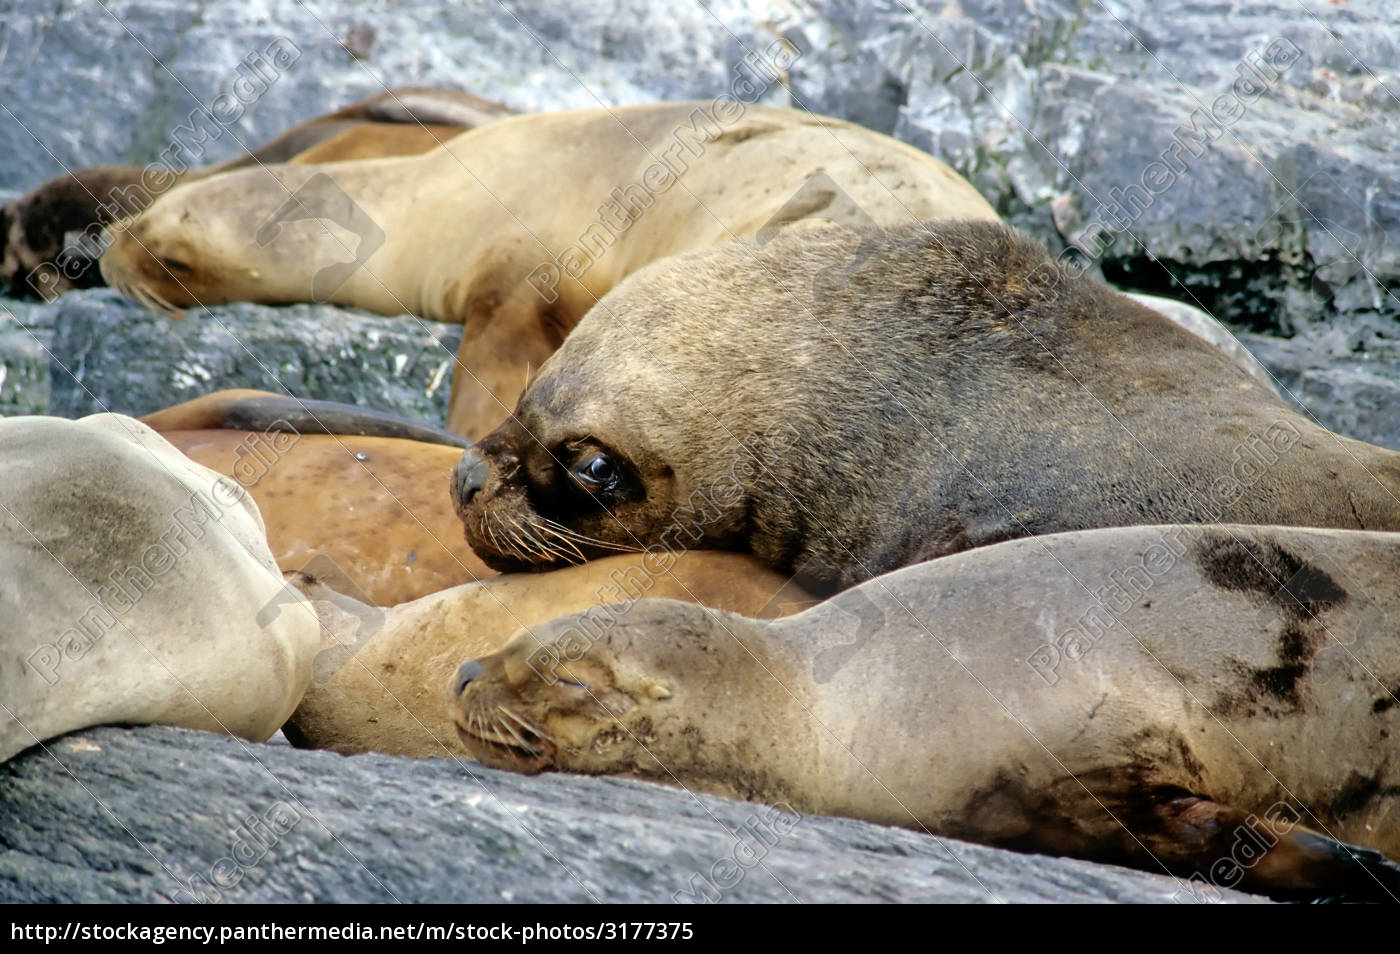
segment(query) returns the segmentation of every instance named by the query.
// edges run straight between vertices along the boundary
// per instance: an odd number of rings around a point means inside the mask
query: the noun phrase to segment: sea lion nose
[[[454,698],[459,697],[470,683],[481,676],[484,670],[480,662],[476,660],[470,660],[462,665],[459,669],[454,687]]]
[[[468,506],[476,495],[485,485],[489,478],[489,468],[487,462],[473,447],[463,453],[456,466],[454,485],[457,506],[459,510]]]

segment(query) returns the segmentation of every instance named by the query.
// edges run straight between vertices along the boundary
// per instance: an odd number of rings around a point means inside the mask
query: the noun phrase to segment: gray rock
[[[50,406],[50,371],[51,359],[48,348],[52,335],[53,309],[43,305],[0,298],[0,417],[31,414],[47,414]]]
[[[448,85],[526,110],[593,107],[659,99],[712,97],[731,88],[743,49],[772,43],[773,34],[753,22],[746,4],[732,0],[695,4],[679,0],[540,0],[462,5],[428,0],[389,0],[371,5],[279,0],[108,0],[100,5],[70,4],[60,0],[0,0],[0,48],[6,52],[0,76],[0,141],[11,146],[0,168],[0,188],[26,189],[69,168],[120,162],[147,163],[178,142],[177,155],[197,165],[234,155],[309,117],[397,85]],[[228,92],[248,107],[230,126],[191,127],[190,115]],[[294,63],[279,69],[268,48],[285,39],[300,53]],[[365,57],[357,59],[340,42],[351,34],[374,37]]]
[[[1283,393],[1323,425],[1345,435],[1400,451],[1400,346],[1376,347],[1354,353],[1336,326],[1289,339],[1242,332],[1241,342],[1268,368]]]
[[[1343,5],[1207,0],[1165,4],[1142,0],[984,0],[926,5],[830,0],[787,23],[788,34],[804,52],[791,71],[793,103],[854,118],[949,159],[1010,219],[1058,249],[1083,244],[1083,231],[1098,220],[1111,225],[1089,248],[1108,279],[1123,287],[1183,299],[1242,329],[1288,334],[1317,327],[1370,328],[1385,342],[1400,341],[1400,164],[1392,133],[1400,122],[1400,24],[1387,0],[1361,0]],[[1355,360],[1396,367],[1392,353],[1352,336]],[[1280,65],[1261,83],[1251,68],[1272,45]],[[1396,439],[1400,424],[1379,420],[1362,427]],[[1204,115],[1223,96],[1217,123]],[[1206,139],[1188,144],[1193,121]],[[1170,155],[1166,174],[1152,163]],[[1243,74],[1258,84],[1234,86]]]
[[[408,317],[391,318],[325,305],[264,306],[239,304],[191,310],[178,322],[129,302],[107,288],[66,294],[52,306],[51,413],[73,418],[104,410],[139,415],[222,388],[247,387],[356,404],[438,424],[444,420],[451,370],[462,327]]]
[[[653,902],[709,897],[726,901],[1111,902],[1192,901],[1190,889],[1171,877],[1052,857],[1018,854],[845,819],[780,815],[775,809],[638,782],[553,775],[517,776],[447,759],[349,758],[171,728],[103,728],[64,737],[0,765],[0,902],[49,902],[204,900],[275,902]],[[701,889],[724,858],[719,877],[743,876],[727,890]],[[1258,901],[1226,890],[1211,900]],[[767,852],[755,862],[740,845]],[[748,867],[735,866],[736,849]]]

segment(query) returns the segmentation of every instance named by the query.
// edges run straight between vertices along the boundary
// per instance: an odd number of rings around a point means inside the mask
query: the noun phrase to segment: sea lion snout
[[[486,459],[474,448],[470,448],[463,453],[455,468],[452,489],[454,504],[459,514],[468,507],[476,496],[484,487],[489,479],[490,469]]]
[[[453,695],[455,699],[460,697],[470,683],[482,675],[484,668],[478,660],[473,659],[465,663],[459,668],[454,685]]]

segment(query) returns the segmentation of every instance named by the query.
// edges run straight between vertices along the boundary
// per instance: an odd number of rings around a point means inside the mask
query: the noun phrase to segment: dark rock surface
[[[427,421],[442,422],[461,328],[406,316],[391,318],[325,305],[304,304],[281,307],[238,304],[189,311],[181,321],[156,314],[104,288],[65,296],[52,306],[50,413],[72,418],[105,410],[140,415],[226,387],[247,387],[363,405]]]
[[[279,902],[667,902],[703,896],[694,876],[712,880],[717,860],[731,859],[719,872],[728,890],[705,892],[712,900],[791,902],[1152,902],[1193,901],[1188,888],[1166,876],[1043,856],[1029,856],[844,819],[786,816],[761,806],[623,780],[548,775],[523,777],[444,759],[411,760],[302,751],[172,728],[104,728],[64,737],[0,766],[0,902],[183,901],[204,900]],[[753,857],[738,848],[747,868],[732,863],[739,844],[754,848]],[[1212,900],[1260,900],[1224,891]]]

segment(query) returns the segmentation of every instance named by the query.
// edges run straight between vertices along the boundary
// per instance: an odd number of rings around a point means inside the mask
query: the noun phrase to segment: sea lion
[[[995,219],[995,212],[967,182],[938,160],[893,139],[845,122],[787,109],[729,104],[668,103],[526,115],[473,130],[422,156],[335,165],[248,169],[173,190],[115,233],[100,265],[109,284],[134,299],[165,311],[233,301],[276,303],[325,300],[387,314],[405,313],[465,324],[447,417],[447,429],[474,438],[507,416],[529,374],[552,353],[589,306],[624,277],[658,258],[746,236],[763,239],[819,221],[892,224],[932,218]]]
[[[1278,385],[1273,375],[1234,335],[1227,326],[1201,308],[1169,298],[1124,291],[1128,297],[1162,314],[1182,327],[1212,344],[1241,368],[1278,394]]]
[[[464,131],[515,114],[509,107],[453,90],[402,86],[300,124],[250,152],[210,166],[178,172],[168,166],[101,166],[67,172],[0,206],[0,281],[12,297],[52,299],[70,290],[104,284],[96,263],[101,251],[101,228],[142,211],[158,196],[174,186],[256,164],[330,162],[421,153]]]
[[[255,503],[236,483],[187,459],[155,432],[131,418],[102,413],[75,422],[42,416],[0,419],[0,607],[7,621],[0,639],[0,760],[64,732],[103,723],[154,723],[227,732],[260,742],[276,732],[303,696],[320,640],[315,610],[303,599],[286,599],[281,575],[273,562]],[[277,619],[260,619],[261,610],[273,599],[283,600]]]
[[[1400,730],[1400,534],[1212,524],[1115,528],[1018,540],[933,561],[879,577],[786,620],[762,624],[731,614],[660,600],[646,601],[590,641],[578,640],[579,617],[565,617],[517,634],[501,651],[464,665],[458,678],[457,729],[479,762],[519,772],[554,770],[650,779],[731,797],[788,804],[799,811],[848,816],[1016,849],[1130,865],[1191,878],[1190,892],[1224,886],[1280,894],[1400,897],[1400,856],[1400,763],[1393,757]],[[561,657],[554,681],[539,678],[531,661]],[[864,640],[852,645],[853,618],[876,620]],[[1049,680],[1042,663],[1047,649],[1065,653]],[[1122,595],[1104,596],[1116,579]]]
[[[464,660],[499,649],[516,632],[565,613],[591,609],[590,624],[602,630],[654,596],[718,607],[746,616],[777,616],[807,607],[813,598],[752,559],[735,553],[622,554],[548,574],[502,576],[477,584],[459,586],[387,609],[365,606],[315,579],[295,578],[296,586],[316,603],[325,627],[324,649],[313,668],[313,682],[286,728],[287,737],[302,747],[328,748],[348,755],[368,751],[409,756],[469,756],[453,728],[443,689]],[[543,672],[548,661],[536,660]]]
[[[333,565],[345,586],[375,605],[390,606],[461,584],[495,576],[461,539],[460,526],[446,505],[445,489],[464,442],[458,437],[404,420],[333,402],[307,401],[250,389],[218,392],[141,418],[188,457],[239,482],[258,504],[276,563],[285,572]]]
[[[1021,536],[1116,525],[1227,522],[1400,530],[1400,454],[1333,434],[1306,418],[1200,338],[1093,279],[1054,262],[1041,245],[1000,224],[944,222],[882,231],[829,228],[782,235],[763,247],[736,243],[659,262],[622,283],[587,316],[531,382],[512,418],[462,455],[453,495],[468,541],[487,564],[505,572],[559,565],[577,558],[562,548],[528,551],[516,545],[522,528],[547,523],[571,531],[586,557],[611,546],[657,544],[745,551],[823,595],[907,564]],[[850,261],[859,247],[868,253],[846,283],[816,298],[813,283]]]

